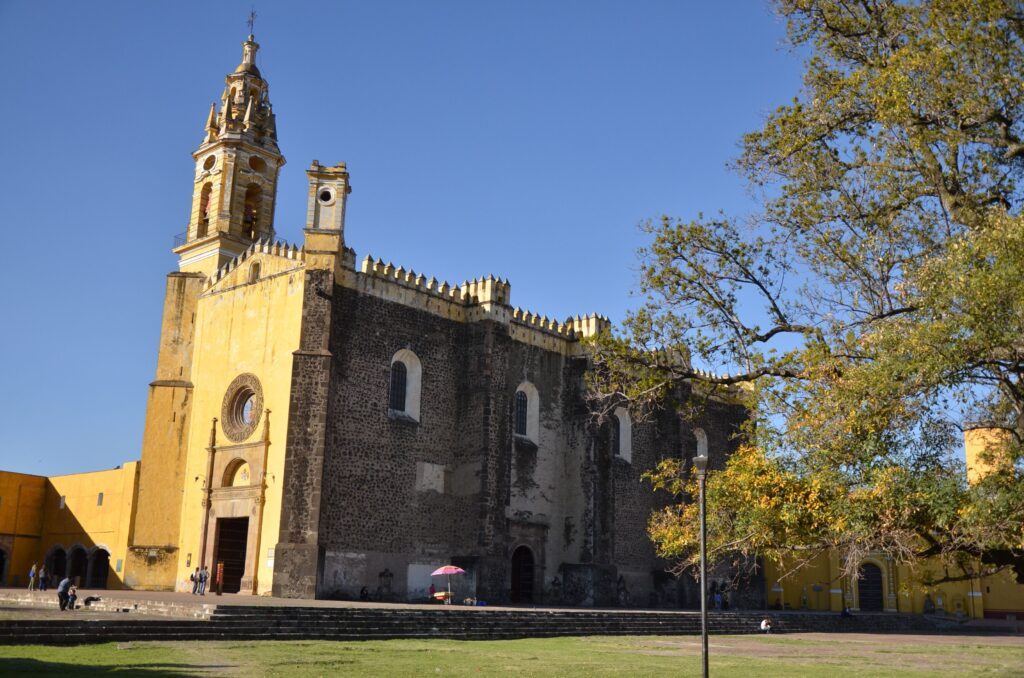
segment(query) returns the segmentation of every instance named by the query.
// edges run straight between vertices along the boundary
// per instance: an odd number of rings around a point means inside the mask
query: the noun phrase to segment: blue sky
[[[799,92],[801,63],[781,45],[785,26],[761,0],[722,2],[349,2],[258,3],[255,33],[261,48],[257,62],[270,84],[281,148],[288,161],[281,174],[275,222],[279,237],[301,243],[308,163],[347,161],[352,183],[345,237],[360,259],[368,253],[453,283],[491,273],[512,281],[512,304],[558,319],[596,311],[619,321],[635,302],[636,250],[644,241],[636,226],[646,218],[750,209],[747,186],[726,164],[736,157],[741,134],[757,128],[765,114]],[[60,2],[0,0],[0,215],[5,255],[0,270],[0,355],[4,356],[0,409],[0,469],[49,475],[107,468],[139,457],[148,383],[153,379],[165,274],[177,268],[171,239],[186,227],[191,196],[192,152],[200,142],[209,105],[221,95],[224,77],[240,60],[250,2]]]

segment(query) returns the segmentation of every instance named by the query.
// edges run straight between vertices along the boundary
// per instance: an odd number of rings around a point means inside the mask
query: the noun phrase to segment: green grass
[[[206,675],[227,676],[463,676],[699,676],[699,637],[656,637],[592,637],[469,642],[409,640],[355,642],[291,641],[166,643],[140,642],[61,647],[43,646],[0,646],[0,675],[75,675],[103,673],[154,676]],[[1024,676],[1024,638],[913,637],[860,635],[806,636],[736,636],[712,638],[710,670],[716,676],[800,677],[928,676]]]

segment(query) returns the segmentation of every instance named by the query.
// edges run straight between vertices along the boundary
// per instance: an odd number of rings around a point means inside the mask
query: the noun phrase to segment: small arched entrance
[[[66,574],[66,554],[62,548],[55,548],[49,555],[46,560],[47,572],[58,580],[63,579]]]
[[[881,568],[871,563],[866,563],[861,566],[858,582],[858,606],[861,611],[883,611],[884,607],[883,594],[883,581]]]
[[[88,577],[85,587],[90,589],[97,588],[101,589],[106,588],[109,568],[109,552],[99,547],[91,556],[89,560]]]
[[[511,603],[533,603],[534,576],[534,559],[532,551],[526,546],[519,546],[513,553],[511,563]]]
[[[68,560],[68,577],[80,585],[85,582],[88,566],[88,558],[85,550],[81,547],[76,547],[70,553]]]

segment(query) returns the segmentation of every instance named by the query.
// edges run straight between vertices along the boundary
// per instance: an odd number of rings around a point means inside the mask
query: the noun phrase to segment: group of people
[[[69,576],[65,576],[59,583],[56,589],[60,611],[75,610],[77,598],[77,587]],[[28,590],[33,591],[37,590],[45,592],[48,588],[50,575],[47,571],[45,565],[39,568],[38,563],[34,562],[31,567],[28,574]]]
[[[196,567],[195,571],[190,576],[190,580],[192,583],[192,595],[205,595],[206,588],[209,577],[209,569],[204,565],[202,568]]]
[[[50,575],[47,571],[46,566],[38,567],[36,562],[34,562],[28,574],[28,590],[33,591],[37,590],[42,591],[46,591],[49,586]]]

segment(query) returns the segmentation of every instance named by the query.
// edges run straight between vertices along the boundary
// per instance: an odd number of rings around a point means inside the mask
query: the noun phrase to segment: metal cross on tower
[[[249,34],[251,35],[254,33],[253,28],[255,19],[257,15],[254,6],[250,12],[248,16],[247,22],[249,30]]]

